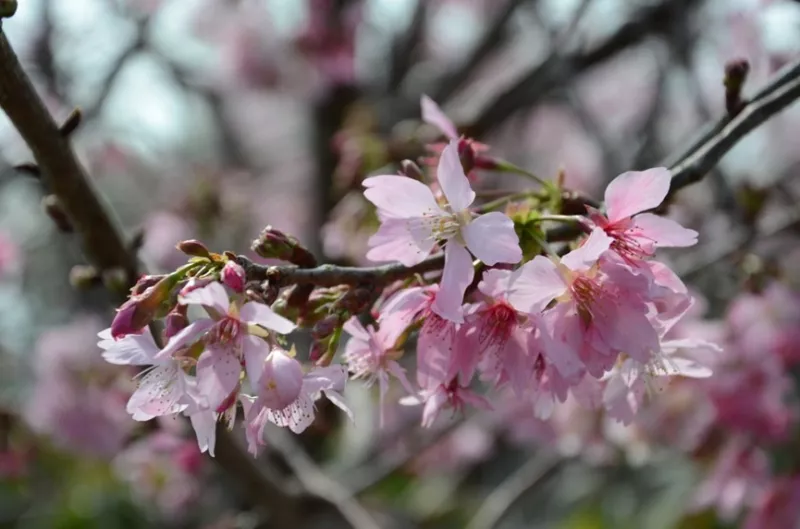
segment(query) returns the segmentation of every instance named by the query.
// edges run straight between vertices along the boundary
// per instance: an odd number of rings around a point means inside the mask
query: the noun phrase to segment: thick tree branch
[[[58,196],[64,209],[76,231],[81,236],[88,259],[101,270],[123,269],[131,280],[135,276],[136,260],[128,251],[120,230],[112,219],[74,154],[67,139],[63,137],[19,62],[4,33],[0,31],[0,105],[30,148],[39,166],[45,184],[51,192]]]
[[[0,105],[31,149],[47,186],[59,199],[81,239],[85,251],[90,261],[101,270],[121,269],[127,272],[129,281],[133,281],[136,270],[136,256],[129,248],[105,205],[100,199],[67,141],[60,132],[29,79],[23,70],[4,33],[0,30]],[[216,461],[238,481],[244,484],[243,490],[253,504],[268,510],[275,527],[286,528],[296,527],[295,521],[298,514],[291,499],[282,489],[267,478],[227,432],[220,430],[217,436]]]

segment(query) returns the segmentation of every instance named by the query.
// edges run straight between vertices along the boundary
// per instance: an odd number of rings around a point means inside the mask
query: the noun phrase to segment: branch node
[[[79,108],[74,108],[59,129],[61,136],[67,138],[78,128],[82,121],[82,114]]]

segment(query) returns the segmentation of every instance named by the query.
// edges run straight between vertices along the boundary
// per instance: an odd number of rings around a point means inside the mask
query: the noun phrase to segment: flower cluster
[[[601,407],[622,423],[631,423],[647,391],[669,376],[708,377],[712,371],[692,354],[692,349],[716,347],[701,340],[668,339],[667,334],[692,306],[692,298],[679,278],[654,256],[658,247],[687,247],[696,243],[697,233],[649,211],[662,203],[670,188],[670,172],[662,167],[620,175],[606,189],[604,211],[590,207],[582,217],[562,215],[545,196],[562,196],[558,186],[542,182],[534,213],[521,222],[510,209],[498,210],[513,200],[480,204],[467,174],[475,169],[520,170],[510,164],[481,154],[485,148],[458,136],[455,127],[432,101],[423,98],[423,119],[439,127],[450,142],[436,147],[435,180],[427,184],[421,170],[364,179],[364,197],[375,206],[380,226],[369,240],[368,259],[401,270],[396,283],[382,277],[381,267],[365,272],[362,280],[291,285],[278,267],[253,276],[254,264],[230,253],[214,254],[198,241],[183,241],[178,248],[193,258],[170,275],[142,277],[108,329],[99,334],[105,359],[110,363],[145,367],[126,410],[139,421],[180,413],[190,418],[202,450],[213,455],[216,423],[223,420],[232,429],[238,405],[242,407],[250,451],[256,454],[268,423],[301,433],[314,421],[315,402],[323,396],[350,415],[341,393],[348,375],[379,384],[382,408],[392,377],[398,380],[406,393],[400,404],[423,404],[422,425],[432,425],[442,408],[491,408],[494,396],[513,394],[536,418],[545,419],[570,395],[592,408]],[[298,269],[314,269],[317,260],[297,240],[269,227],[254,241],[253,250],[261,257],[291,262]],[[549,221],[567,222],[580,227],[578,239],[558,255],[536,224]],[[311,328],[314,342],[307,356],[315,364],[305,368],[283,338],[298,327]],[[407,377],[403,358],[408,338],[416,334],[416,385]],[[159,318],[165,318],[164,345],[157,345],[147,326]],[[334,363],[343,334],[348,335],[339,364]],[[413,272],[428,259],[444,264],[421,268],[425,276]],[[312,272],[321,276],[333,269],[322,267]],[[520,231],[533,238],[522,246]]]

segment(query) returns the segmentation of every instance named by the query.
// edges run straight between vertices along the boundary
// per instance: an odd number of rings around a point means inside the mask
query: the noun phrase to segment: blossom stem
[[[576,215],[560,215],[554,214],[552,215],[544,215],[537,218],[533,219],[533,222],[543,222],[548,221],[566,223],[577,223],[581,222],[580,216]]]

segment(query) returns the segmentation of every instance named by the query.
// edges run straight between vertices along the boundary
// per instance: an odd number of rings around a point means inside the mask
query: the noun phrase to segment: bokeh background
[[[152,271],[169,271],[184,261],[174,244],[195,237],[213,249],[249,253],[249,243],[266,224],[296,236],[325,262],[361,265],[375,223],[359,189],[364,175],[396,171],[402,159],[420,159],[439,131],[420,122],[420,95],[433,97],[464,132],[492,146],[492,152],[551,180],[563,171],[567,187],[597,198],[617,173],[665,164],[702,126],[725,113],[723,78],[727,61],[745,57],[751,66],[743,94],[753,93],[784,65],[800,57],[800,2],[783,0],[24,0],[2,27],[57,122],[79,106],[84,120],[72,137],[78,155],[131,241],[141,240],[139,255]],[[800,481],[796,363],[800,360],[800,164],[800,105],[794,105],[743,140],[704,181],[680,192],[669,214],[701,233],[699,246],[665,257],[696,293],[699,305],[678,333],[714,339],[725,346],[725,358],[710,381],[678,381],[652,399],[635,424],[625,427],[567,401],[547,423],[536,420],[512,399],[489,412],[443,415],[429,431],[419,427],[419,409],[391,407],[383,430],[377,428],[376,391],[352,381],[345,392],[358,418],[352,425],[323,406],[317,424],[298,439],[276,438],[256,464],[285,491],[357,500],[384,527],[619,529],[794,528],[800,515]],[[272,528],[268,513],[248,500],[236,478],[199,453],[192,435],[179,420],[161,420],[157,428],[132,422],[123,408],[133,386],[130,373],[101,360],[95,337],[113,315],[110,298],[101,287],[80,288],[84,262],[76,236],[60,232],[41,206],[46,192],[38,178],[18,166],[32,160],[29,150],[4,116],[0,120],[0,528]],[[477,183],[485,191],[525,189],[526,180],[482,172]],[[312,502],[300,527],[350,527]]]

